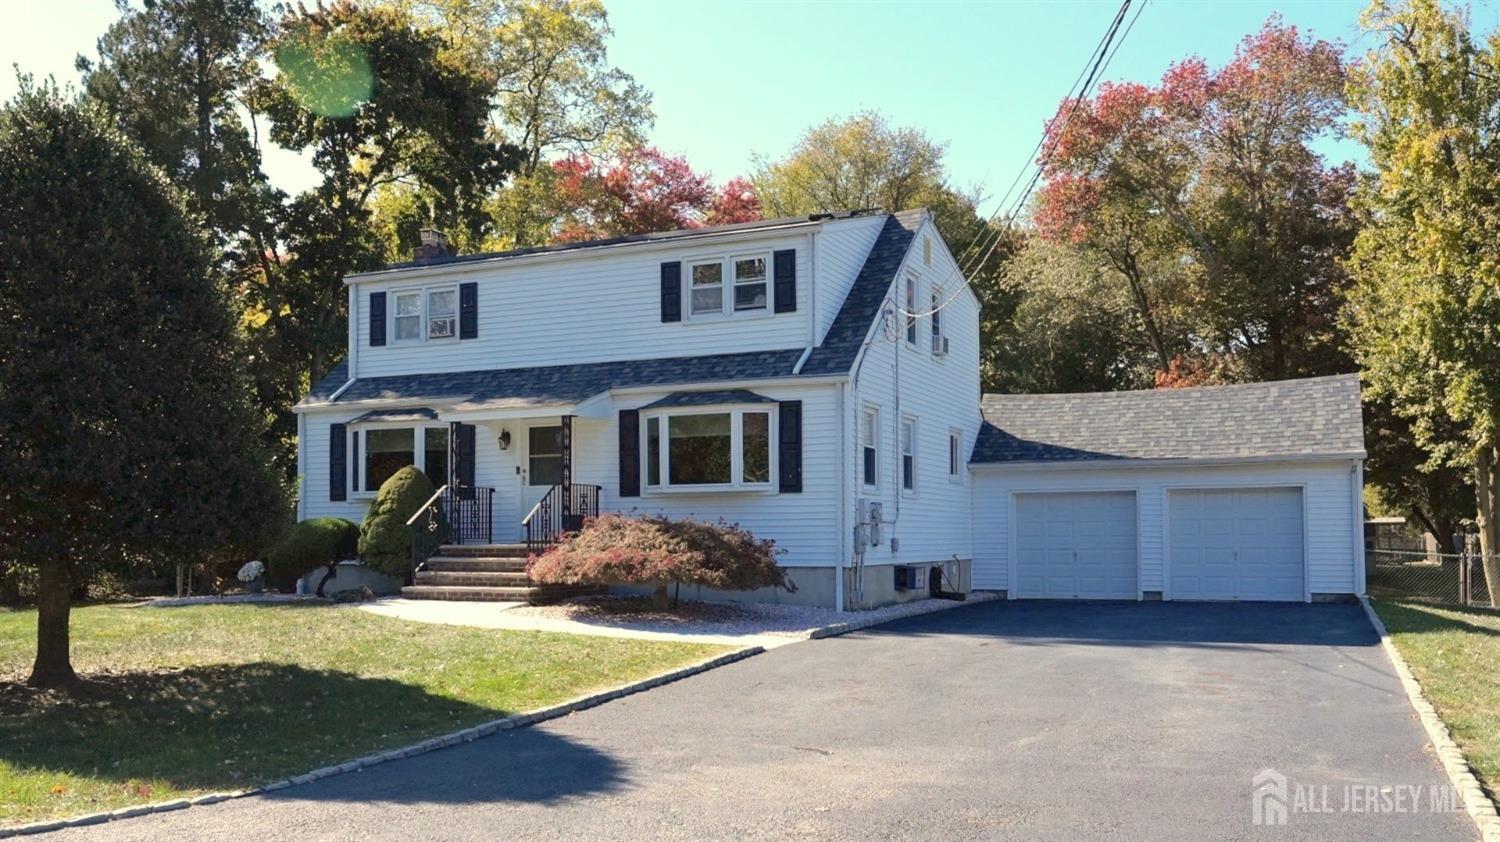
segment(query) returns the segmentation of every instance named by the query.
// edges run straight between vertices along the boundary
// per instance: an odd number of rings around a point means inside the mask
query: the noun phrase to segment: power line
[[[1075,96],[1070,89],[1071,105],[1057,131],[1050,133],[1052,141],[1048,146],[1049,133],[1045,132],[1006,194],[1007,199],[1041,152],[1043,156],[1051,153],[1078,108],[1107,68],[1139,18],[1149,0],[1142,0],[1121,35],[1120,25],[1133,0],[1124,0],[1097,48],[1088,55],[1092,65],[1086,63],[1080,77],[1087,71],[1087,79]],[[955,260],[955,269],[942,279],[943,285],[955,274],[961,274],[964,282],[945,300],[925,311],[909,312],[896,305],[896,312],[908,319],[929,317],[952,303],[972,281],[968,276],[970,271],[984,264],[1012,229],[1016,218],[1025,205],[1041,176],[1041,169],[1038,165],[1033,171],[1026,187],[1011,209],[1002,228],[991,224],[1005,207],[1004,200],[985,222],[985,231],[976,237],[960,258]]]

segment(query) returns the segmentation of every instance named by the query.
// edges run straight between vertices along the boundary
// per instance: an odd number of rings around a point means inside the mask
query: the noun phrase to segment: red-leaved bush
[[[611,513],[588,521],[580,531],[530,561],[527,573],[538,583],[599,585],[620,584],[655,584],[657,605],[665,605],[668,585],[679,583],[695,584],[722,590],[749,590],[764,587],[794,588],[774,561],[778,551],[771,539],[759,539],[740,526],[722,521],[711,523],[653,515],[634,517]]]

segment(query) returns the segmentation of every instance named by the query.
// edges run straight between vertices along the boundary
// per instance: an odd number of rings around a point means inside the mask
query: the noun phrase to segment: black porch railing
[[[566,488],[559,483],[551,487],[532,509],[523,520],[528,553],[537,554],[558,541],[564,533],[579,531],[586,518],[598,517],[601,487],[596,485],[572,484]]]
[[[413,570],[419,569],[444,544],[473,542],[493,543],[492,488],[471,486],[452,487],[445,485],[437,490],[406,523],[410,533]]]

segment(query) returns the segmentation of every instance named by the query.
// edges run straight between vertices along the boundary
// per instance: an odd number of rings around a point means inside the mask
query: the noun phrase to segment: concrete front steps
[[[526,573],[528,551],[524,544],[442,545],[415,575],[413,585],[402,588],[403,597],[416,599],[466,601],[497,601],[541,603],[554,602],[573,596],[598,592],[602,589],[583,586],[542,585],[532,583]]]

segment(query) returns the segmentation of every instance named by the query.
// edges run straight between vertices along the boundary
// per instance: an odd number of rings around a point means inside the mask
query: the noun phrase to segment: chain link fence
[[[1483,566],[1483,557],[1477,552],[1453,554],[1414,550],[1401,550],[1368,548],[1366,554],[1367,589],[1370,596],[1424,601],[1441,604],[1488,607],[1492,605]]]

